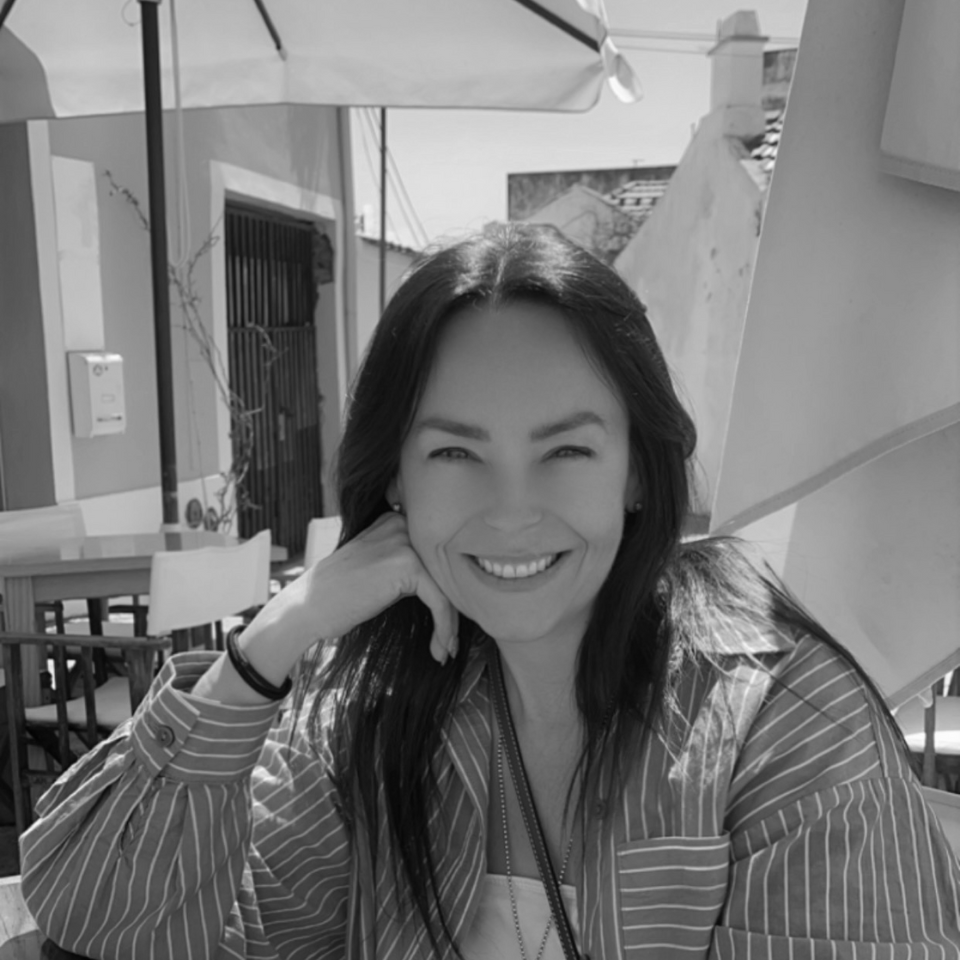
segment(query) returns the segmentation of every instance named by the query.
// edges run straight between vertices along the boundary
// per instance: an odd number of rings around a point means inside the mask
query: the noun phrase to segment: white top
[[[484,877],[481,901],[472,925],[461,947],[464,960],[510,960],[521,957],[511,905],[507,877],[489,873]],[[549,903],[542,883],[539,879],[513,878],[513,885],[528,960],[535,960],[550,916]],[[579,951],[579,925],[575,887],[563,883],[560,890]],[[555,927],[552,923],[542,960],[564,960],[562,948]]]

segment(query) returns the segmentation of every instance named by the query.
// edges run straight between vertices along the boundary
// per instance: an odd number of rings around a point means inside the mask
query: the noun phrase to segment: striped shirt
[[[650,959],[960,958],[960,868],[888,724],[870,708],[861,681],[834,651],[813,638],[730,630],[723,641],[723,670],[688,669],[679,688],[681,712],[690,720],[649,741],[618,798],[591,822],[576,894],[585,957]],[[22,838],[22,889],[41,930],[67,949],[98,958],[400,959],[431,956],[420,926],[398,916],[391,897],[392,871],[387,864],[372,865],[364,838],[352,838],[339,812],[328,741],[310,744],[303,724],[273,706],[230,707],[193,697],[188,692],[217,655],[197,651],[169,659],[134,718],[68,770],[38,804],[39,819]],[[438,759],[441,810],[435,819],[435,857],[444,909],[455,939],[469,931],[483,888],[493,716],[483,656],[470,662]]]

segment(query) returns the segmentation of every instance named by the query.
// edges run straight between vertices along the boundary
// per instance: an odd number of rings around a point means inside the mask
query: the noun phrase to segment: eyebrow
[[[530,433],[530,440],[535,441],[542,441],[584,426],[594,425],[609,433],[609,429],[605,419],[593,411],[586,410],[574,413],[560,420],[534,428]],[[418,434],[427,430],[435,430],[466,439],[478,441],[490,441],[490,435],[487,430],[479,426],[439,417],[427,417],[417,422],[414,427],[414,432]]]

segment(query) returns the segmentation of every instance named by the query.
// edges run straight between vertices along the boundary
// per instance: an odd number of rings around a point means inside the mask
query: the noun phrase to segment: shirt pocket
[[[719,925],[715,931],[713,947],[709,960],[738,960],[749,957],[755,960],[909,960],[921,956],[928,957],[955,956],[955,946],[943,944],[876,943],[761,935]]]
[[[697,956],[707,956],[714,927],[726,896],[729,867],[730,843],[727,836],[708,837],[668,837],[630,842],[617,849],[621,931],[624,956],[634,960],[642,958],[695,960]]]

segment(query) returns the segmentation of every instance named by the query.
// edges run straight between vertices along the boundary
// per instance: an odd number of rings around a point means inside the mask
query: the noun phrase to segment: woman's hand
[[[431,610],[434,626],[430,649],[435,659],[442,664],[457,652],[458,614],[424,566],[409,540],[406,518],[391,512],[380,517],[368,528],[311,568],[286,589],[291,591],[291,601],[299,604],[301,614],[307,617],[315,640],[318,635],[328,638],[338,637],[380,613],[402,598],[416,596]]]
[[[243,633],[241,642],[244,651],[256,666],[265,656],[259,652],[261,643],[289,667],[317,640],[337,638],[375,616],[403,597],[417,596],[427,605],[433,616],[434,630],[430,646],[432,655],[441,664],[457,652],[457,612],[429,574],[410,542],[405,517],[391,512],[380,517],[367,529],[307,570],[268,603]]]
[[[418,596],[430,610],[435,624],[429,651],[440,664],[457,653],[458,613],[426,570],[410,542],[405,518],[394,513],[382,515],[366,530],[309,569],[267,603],[237,640],[254,669],[266,680],[279,687],[299,658],[319,639],[333,639],[343,635],[406,596]],[[223,703],[239,705],[266,702],[243,682],[224,655],[196,683],[193,694]]]

